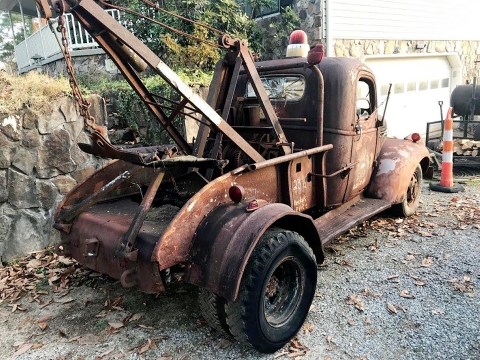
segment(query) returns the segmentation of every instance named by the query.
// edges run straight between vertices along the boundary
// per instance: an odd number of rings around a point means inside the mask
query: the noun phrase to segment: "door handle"
[[[358,136],[359,134],[359,139],[362,135],[362,125],[361,125],[357,123],[354,128],[354,129],[357,134]]]

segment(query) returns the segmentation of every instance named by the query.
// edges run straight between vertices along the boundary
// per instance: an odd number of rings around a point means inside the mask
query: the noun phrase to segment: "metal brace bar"
[[[164,177],[166,170],[161,170],[156,177],[152,180],[144,197],[132,221],[126,234],[117,248],[116,253],[117,257],[126,258],[132,261],[136,261],[137,253],[132,251],[135,246],[137,236],[143,224],[154,199],[158,189]]]
[[[277,116],[263,85],[250,53],[245,45],[242,41],[239,45],[240,47],[240,53],[246,70],[252,86],[262,109],[269,123],[272,125],[274,133],[278,143],[283,144],[287,144],[289,143],[284,133]],[[287,145],[280,145],[285,155],[292,154],[291,148]]]
[[[112,191],[126,181],[131,178],[132,174],[128,171],[125,171],[114,179],[105,185],[98,191],[85,199],[70,209],[61,214],[58,218],[54,227],[56,228],[61,227],[62,223],[67,223],[77,216],[86,209],[91,206],[98,202],[102,197]]]
[[[235,60],[235,64],[231,78],[230,84],[226,98],[221,116],[224,119],[228,120],[228,117],[232,103],[238,78],[240,71],[242,63],[242,59],[238,56]],[[223,133],[217,133],[214,145],[212,149],[210,154],[210,158],[216,158],[222,142],[223,138]],[[213,174],[213,168],[208,169],[205,177],[210,180]]]

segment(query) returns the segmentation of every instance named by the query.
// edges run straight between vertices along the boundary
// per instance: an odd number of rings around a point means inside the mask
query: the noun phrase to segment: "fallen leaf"
[[[54,302],[64,304],[69,303],[74,301],[74,299],[72,298],[64,298],[57,300]]]
[[[14,352],[13,356],[18,356],[23,354],[29,351],[33,346],[33,344],[23,344],[18,350]]]
[[[351,326],[354,326],[355,324],[356,323],[352,320],[350,320],[346,322]]]
[[[400,296],[404,298],[410,299],[414,299],[416,297],[414,296],[410,294],[409,294],[408,290],[405,289],[400,292]]]
[[[396,314],[398,312],[396,308],[396,307],[389,303],[387,303],[387,309],[392,313]]]
[[[363,301],[356,295],[358,294],[352,294],[351,296],[350,294],[347,300],[347,304],[352,305],[353,305],[358,309],[361,311],[365,311],[365,307]]]
[[[145,312],[139,312],[141,313],[137,313],[133,315],[132,316],[129,320],[129,322],[138,320],[144,316],[145,314]]]
[[[326,339],[328,344],[330,344],[332,340],[333,337],[330,335],[328,335]]]
[[[442,309],[434,309],[433,311],[432,309],[432,314],[434,315],[438,314],[445,315],[445,311]]]
[[[144,329],[154,329],[154,327],[152,326],[140,324],[137,326]]]
[[[365,325],[367,325],[367,326],[371,324],[371,320],[368,316],[365,321]]]
[[[149,350],[150,350],[150,345],[148,341],[146,341],[148,342],[144,344],[138,348],[138,354],[142,354]]]
[[[52,314],[48,314],[44,316],[36,321],[36,323],[46,322],[47,321],[51,319],[52,318]]]
[[[433,258],[431,257],[427,257],[423,259],[422,260],[422,265],[420,266],[425,267],[430,267],[433,263]]]
[[[46,322],[37,322],[37,324],[43,331],[47,329],[48,326]]]
[[[112,351],[113,353],[114,348],[111,349],[106,351],[97,356],[97,358],[102,358],[107,355],[111,353]]]
[[[387,280],[390,280],[398,278],[400,276],[397,274],[393,275],[391,275],[387,277]]]
[[[124,325],[124,324],[120,322],[121,323],[115,322],[108,322],[108,324],[109,324],[111,328],[115,329],[119,329],[125,326]]]
[[[40,343],[36,343],[32,345],[32,349],[38,349],[44,346],[44,345]]]

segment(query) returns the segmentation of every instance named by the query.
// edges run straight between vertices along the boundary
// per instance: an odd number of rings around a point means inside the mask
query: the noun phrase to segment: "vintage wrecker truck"
[[[321,46],[314,47],[306,57],[289,57],[279,60],[255,62],[244,41],[221,34],[218,44],[225,49],[225,56],[217,65],[206,101],[202,100],[163,61],[122,25],[103,10],[113,3],[96,0],[38,0],[39,10],[47,19],[70,11],[112,59],[144,103],[169,133],[175,144],[128,149],[113,146],[100,132],[91,132],[91,144],[78,144],[84,151],[115,160],[76,186],[56,209],[54,227],[61,232],[61,242],[57,247],[57,253],[71,256],[86,267],[120,280],[122,285],[150,293],[162,292],[169,281],[179,278],[198,287],[201,312],[212,327],[225,332],[263,352],[274,352],[288,342],[300,329],[307,315],[315,293],[318,265],[324,261],[323,246],[342,233],[385,209],[392,208],[403,216],[413,215],[419,204],[422,176],[429,166],[429,154],[417,133],[405,139],[386,138],[386,122],[378,114],[375,77],[369,68],[357,59],[324,57]],[[153,68],[179,95],[180,100],[176,102],[148,92],[139,73],[147,67]],[[194,143],[189,143],[174,125],[176,117],[191,116],[193,111],[202,124]]]

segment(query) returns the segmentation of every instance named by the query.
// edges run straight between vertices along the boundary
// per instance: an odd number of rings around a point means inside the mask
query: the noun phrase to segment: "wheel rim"
[[[264,290],[264,302],[263,300],[265,320],[272,326],[277,327],[281,326],[289,319],[296,309],[301,299],[304,285],[304,274],[301,266],[296,258],[292,257],[287,257],[278,264],[266,282]]]
[[[419,184],[417,171],[415,171],[411,179],[407,192],[407,201],[408,205],[412,205],[416,200],[418,196],[419,190]]]

